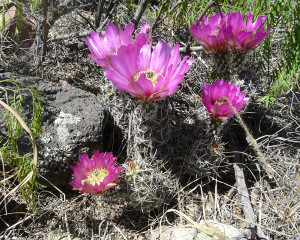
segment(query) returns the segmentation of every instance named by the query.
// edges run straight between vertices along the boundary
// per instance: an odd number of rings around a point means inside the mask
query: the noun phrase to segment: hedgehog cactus
[[[169,134],[169,124],[167,112],[161,104],[153,103],[134,102],[134,109],[130,116],[129,122],[131,123],[128,129],[128,138],[127,155],[131,160],[127,163],[126,170],[126,179],[129,184],[129,198],[134,206],[139,206],[142,211],[146,211],[153,210],[162,206],[162,203],[166,202],[176,191],[176,179],[171,180],[172,178],[170,170],[162,169],[160,157],[165,153],[165,149]]]
[[[164,171],[160,170],[158,166],[155,167],[151,164],[145,162],[150,160],[148,159],[150,158],[142,160],[141,156],[140,156],[129,162],[126,168],[126,179],[129,183],[128,188],[129,199],[133,206],[138,208],[145,212],[157,209],[161,207],[165,203],[169,201],[176,192],[176,187],[177,183],[176,179],[172,179],[170,171]]]
[[[180,57],[179,44],[166,43],[160,39],[153,50],[149,38],[151,31],[148,35],[145,26],[133,41],[132,37],[133,27],[129,25],[123,30],[119,30],[111,24],[107,28],[105,35],[100,37],[93,32],[91,38],[85,39],[92,53],[89,57],[104,69],[106,78],[119,90],[110,95],[110,101],[103,100],[104,105],[122,130],[126,139],[127,158],[130,159],[125,167],[126,177],[129,187],[129,197],[134,206],[139,205],[143,211],[152,210],[159,207],[168,199],[176,193],[176,180],[171,180],[171,170],[162,169],[162,159],[167,154],[168,146],[167,142],[170,135],[167,106],[162,106],[166,101],[162,99],[174,94],[183,80],[185,75],[191,67],[194,60],[188,56]],[[107,83],[102,86],[103,91],[107,92]],[[119,91],[128,93],[125,98],[124,94],[120,94]],[[124,98],[119,100],[120,95]],[[135,99],[130,98],[130,94]]]

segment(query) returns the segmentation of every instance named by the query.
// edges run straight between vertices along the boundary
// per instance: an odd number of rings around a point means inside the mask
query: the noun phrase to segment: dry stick
[[[163,10],[164,9],[166,5],[170,0],[166,0],[162,5],[158,15],[152,28],[152,31],[154,31],[154,30],[157,26],[158,20],[159,20]]]
[[[210,8],[214,5],[215,1],[216,0],[210,0],[205,7],[201,14],[200,13],[199,21],[201,21],[204,16],[209,9]]]
[[[252,223],[256,223],[256,217],[254,213],[250,199],[248,190],[246,185],[245,178],[243,170],[243,166],[242,166],[239,153],[235,152],[234,155],[234,164],[233,164],[235,172],[235,176],[237,185],[238,192],[240,196],[240,200],[242,204],[243,211],[245,216],[245,219]],[[259,238],[266,238],[263,232],[259,226],[257,226],[257,230],[256,232]],[[237,150],[238,149],[234,138],[231,135],[231,141],[233,145],[233,149]],[[251,236],[251,238],[255,238],[255,236]],[[253,229],[253,224],[252,226],[251,226]]]
[[[235,115],[239,121],[245,132],[247,137],[246,138],[247,142],[248,140],[249,145],[253,145],[253,147],[256,152],[258,156],[258,160],[261,165],[267,174],[270,179],[273,179],[274,171],[271,166],[266,160],[258,145],[256,141],[251,134],[248,129],[246,125],[235,108],[227,98],[227,100],[228,102]]]
[[[137,28],[137,26],[146,8],[149,1],[150,0],[143,0],[139,6],[136,12],[135,13],[133,20],[132,18],[132,23],[133,23],[135,28]]]
[[[34,216],[36,215],[34,214],[32,214],[28,216],[14,224],[7,228],[5,231],[8,231],[14,228],[23,222],[24,222],[33,217]]]
[[[292,237],[292,235],[286,234],[275,230],[267,227],[265,227],[256,223],[253,223],[252,221],[252,223],[246,219],[244,219],[239,216],[232,213],[230,213],[232,216],[240,220],[245,222],[250,223],[257,226],[258,227],[260,227],[269,231],[277,234],[280,235]]]
[[[85,37],[89,35],[90,33],[90,31],[83,31],[85,32],[71,33],[72,34],[56,37],[54,37],[50,40],[54,41],[65,40],[76,38]],[[107,17],[100,27],[99,26],[96,30],[96,32],[100,32],[102,30],[109,20],[109,17]],[[111,15],[117,6],[117,4],[113,5],[113,6],[108,14],[109,15]]]
[[[43,63],[46,54],[47,48],[47,38],[48,34],[47,27],[47,12],[48,2],[49,1],[45,0],[43,2],[43,13],[44,17],[43,22],[43,48],[42,61]]]
[[[219,2],[220,1],[216,0],[216,4],[220,14],[221,14],[222,19],[224,16],[222,13],[219,3]]]
[[[90,31],[83,31],[85,32],[71,33],[72,34],[56,37],[54,37],[50,40],[54,41],[65,40],[76,38],[79,38],[88,36],[90,33]],[[108,18],[106,18],[102,25],[98,28],[96,29],[97,31],[95,32],[100,32],[107,23],[108,22]]]
[[[182,4],[182,0],[181,0],[177,2],[174,7],[170,10],[169,14],[170,14],[174,11],[175,11],[178,6]],[[157,22],[155,27],[156,27],[162,22],[163,22],[168,15],[168,13],[166,16]],[[153,30],[155,29],[153,25],[152,31],[155,31]]]
[[[95,15],[95,19],[94,24],[97,29],[100,25],[100,21],[103,9],[104,1],[105,0],[99,0],[96,13]]]
[[[192,47],[189,47],[189,49],[191,52],[196,51],[202,51],[205,49],[201,46],[196,46]],[[179,50],[181,52],[186,52],[187,50],[187,46],[183,47],[180,47]]]
[[[87,24],[95,31],[96,31],[96,29],[93,24],[88,20],[90,19],[88,19],[84,16],[78,11],[76,11],[77,14],[86,21]]]

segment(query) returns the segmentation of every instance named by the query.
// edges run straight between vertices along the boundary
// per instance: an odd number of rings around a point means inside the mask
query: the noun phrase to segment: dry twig
[[[237,187],[240,197],[240,199],[245,217],[248,221],[252,223],[256,223],[256,217],[253,210],[250,199],[248,190],[246,185],[245,178],[242,165],[240,158],[240,156],[236,151],[234,154],[234,164],[233,164],[235,172],[235,176],[237,185]],[[256,233],[259,237],[260,238],[266,238],[266,237],[263,232],[258,225]],[[236,150],[237,146],[235,140],[231,136],[231,141],[233,149]],[[256,236],[251,236],[254,237]]]
[[[273,179],[274,170],[273,170],[271,166],[266,160],[258,145],[256,141],[251,134],[248,129],[246,125],[233,105],[228,100],[228,102],[230,105],[241,125],[246,133],[246,140],[248,141],[249,145],[253,145],[253,147],[256,152],[258,156],[258,159],[261,165],[266,172],[269,178],[272,179]]]
[[[137,28],[139,22],[144,12],[145,11],[148,4],[149,0],[143,0],[139,6],[135,14],[133,20],[132,18],[132,23],[133,23],[135,28]]]

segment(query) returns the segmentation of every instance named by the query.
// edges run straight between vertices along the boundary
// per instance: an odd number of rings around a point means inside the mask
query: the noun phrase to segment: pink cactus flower
[[[112,153],[99,153],[98,149],[94,154],[90,160],[87,154],[83,154],[79,155],[79,160],[76,164],[76,166],[69,166],[74,171],[74,175],[75,181],[69,183],[74,187],[74,190],[79,190],[80,192],[94,194],[92,195],[97,195],[101,194],[110,188],[116,186],[118,180],[119,174],[123,167],[115,167],[116,158],[114,158]]]
[[[174,93],[177,89],[179,84],[183,79],[184,75],[191,67],[194,60],[186,56],[181,60],[179,49],[179,45],[177,44],[172,48],[171,43],[166,43],[159,39],[155,48],[152,52],[151,45],[147,44],[140,46],[136,45],[132,46],[122,46],[116,55],[111,56],[111,61],[112,69],[105,70],[105,76],[120,90],[129,92],[132,96],[137,97],[144,101],[150,102],[165,97]]]
[[[227,45],[224,39],[223,29],[222,29],[224,22],[224,18],[219,14],[213,14],[211,18],[207,19],[205,15],[202,19],[200,24],[199,20],[197,20],[197,24],[192,24],[191,27],[191,32],[194,39],[198,41],[200,45],[203,45],[206,51],[210,53],[219,53],[224,51],[227,49]]]
[[[125,26],[124,30],[118,29],[113,23],[109,23],[106,28],[105,33],[101,36],[97,33],[93,31],[91,33],[91,37],[86,37],[84,40],[88,46],[91,52],[88,57],[92,60],[98,65],[107,70],[110,66],[110,56],[116,54],[118,50],[121,46],[125,45],[125,46],[137,43],[138,44],[142,45],[146,43],[151,43],[152,39],[151,28],[148,32],[148,37],[147,34],[147,23],[141,24],[141,32],[136,35],[136,39],[134,41],[133,36],[134,26],[131,24]]]
[[[226,42],[232,51],[237,52],[246,52],[254,48],[266,38],[270,34],[268,22],[267,25],[267,30],[264,29],[264,24],[266,20],[267,16],[259,16],[256,21],[253,21],[253,16],[249,11],[246,18],[242,13],[238,11],[234,13],[226,13],[226,23],[223,31]]]
[[[203,82],[202,97],[203,103],[207,109],[207,114],[211,115],[214,119],[219,119],[222,121],[226,121],[230,117],[234,115],[234,111],[232,110],[231,105],[235,108],[238,113],[243,107],[244,109],[245,103],[251,98],[247,97],[246,98],[244,93],[240,93],[240,86],[235,86],[234,82],[230,84],[222,79],[214,82],[211,87],[206,81]]]

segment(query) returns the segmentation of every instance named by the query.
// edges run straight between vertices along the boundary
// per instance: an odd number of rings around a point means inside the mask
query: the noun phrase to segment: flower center
[[[87,178],[82,181],[83,183],[81,184],[84,184],[84,182],[88,182],[90,184],[94,186],[97,182],[98,185],[100,182],[103,182],[104,178],[109,175],[109,173],[107,169],[101,168],[97,168],[93,170],[88,174]]]
[[[215,101],[214,105],[215,104],[216,104],[220,106],[220,105],[224,104],[227,100],[227,98],[223,96],[220,100],[221,101]]]
[[[134,80],[135,81],[137,81],[142,73],[145,73],[148,80],[150,80],[152,82],[153,86],[154,87],[157,82],[158,77],[161,76],[161,75],[150,70],[146,71],[144,71],[138,72],[136,75],[135,73]]]

